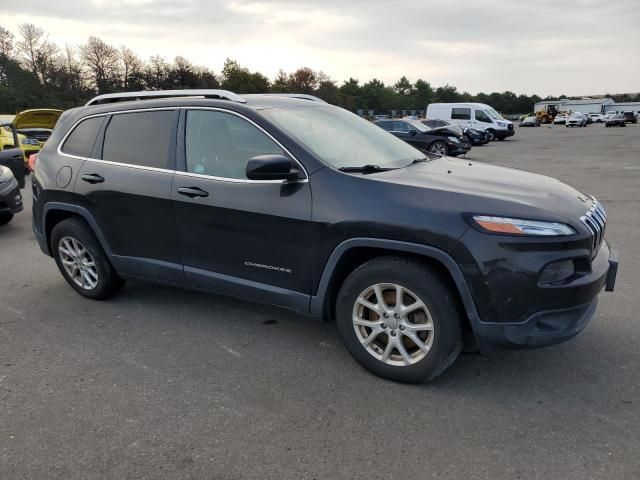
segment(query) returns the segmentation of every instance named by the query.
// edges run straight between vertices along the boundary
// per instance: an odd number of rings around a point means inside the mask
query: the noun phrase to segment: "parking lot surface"
[[[565,344],[540,350],[498,353],[489,358],[467,353],[432,384],[414,386],[395,384],[375,377],[358,366],[340,344],[334,323],[321,323],[287,311],[228,298],[130,281],[116,298],[102,303],[81,298],[64,282],[53,261],[40,252],[31,230],[29,187],[25,191],[26,210],[0,231],[0,479],[170,478],[175,479],[449,479],[640,479],[640,127],[614,128],[592,125],[573,129],[562,127],[518,128],[514,138],[474,148],[467,157],[552,175],[598,198],[608,210],[608,240],[622,255],[615,293],[602,294],[596,317],[581,335]]]

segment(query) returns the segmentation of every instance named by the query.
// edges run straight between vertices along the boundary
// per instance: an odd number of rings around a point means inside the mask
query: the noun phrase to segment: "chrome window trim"
[[[174,173],[180,176],[208,179],[233,183],[246,183],[263,184],[267,183],[276,184],[282,184],[309,183],[309,177],[308,173],[300,161],[285,147],[274,137],[262,127],[242,114],[226,109],[215,107],[195,107],[165,107],[119,110],[117,111],[88,115],[76,121],[63,137],[61,141],[58,143],[57,154],[65,157],[130,168],[169,173]],[[62,148],[68,137],[80,123],[88,119],[98,117],[105,117],[111,115],[152,111],[174,111],[179,109],[186,110],[208,110],[219,111],[237,116],[249,122],[265,134],[289,155],[301,169],[305,176],[305,179],[289,180],[262,180],[236,179],[225,177],[219,177],[176,170],[158,168],[99,159],[79,156],[63,153]]]
[[[81,118],[75,122],[63,137],[61,141],[59,142],[56,150],[58,155],[81,160],[89,160],[134,167],[153,169],[157,167],[146,167],[138,165],[116,162],[79,156],[66,153],[62,151],[62,148],[67,139],[80,123],[90,118],[103,117],[124,113],[135,113],[151,111],[175,111],[179,109],[179,107],[161,107],[157,108],[134,109],[101,113],[89,115]],[[165,170],[172,171],[174,170],[162,169],[157,170]]]
[[[299,160],[283,145],[272,135],[257,123],[240,113],[230,110],[218,107],[183,106],[179,108],[188,112],[190,110],[202,110],[217,111],[234,115],[246,121],[254,126],[263,133],[287,154],[298,166],[305,177],[304,179],[290,180],[262,180],[236,179],[228,177],[220,177],[184,171],[185,172],[176,170],[176,174],[183,176],[193,176],[199,178],[207,178],[220,181],[225,181],[235,183],[272,183],[276,184],[293,183],[307,183],[309,180],[309,175],[305,168]],[[185,132],[186,130],[186,121],[185,123]],[[186,163],[186,154],[185,161]]]

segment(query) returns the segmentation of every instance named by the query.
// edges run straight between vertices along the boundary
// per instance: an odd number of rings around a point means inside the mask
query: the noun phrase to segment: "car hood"
[[[530,207],[532,218],[543,215],[548,212],[574,222],[586,212],[591,203],[590,199],[572,187],[554,178],[521,170],[479,162],[473,162],[446,157],[375,175],[377,180],[410,186],[460,194],[469,197],[467,211],[475,213],[500,214],[506,215],[513,211],[521,211],[522,206]]]
[[[18,113],[13,120],[13,126],[18,130],[34,128],[53,129],[60,116],[63,112],[62,110],[52,109],[31,109]]]
[[[445,125],[447,126],[436,127],[431,129],[430,132],[437,132],[445,133],[453,135],[457,135],[459,136],[463,135],[463,130],[461,126],[457,125]]]

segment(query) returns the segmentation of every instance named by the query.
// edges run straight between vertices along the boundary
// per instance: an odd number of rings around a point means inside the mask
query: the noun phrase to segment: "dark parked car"
[[[9,168],[0,165],[0,225],[4,225],[10,222],[16,213],[20,212],[23,208],[22,198],[17,181]]]
[[[521,121],[519,126],[522,127],[539,127],[540,123],[539,119],[535,116],[527,116]]]
[[[18,183],[20,188],[25,188],[25,168],[23,151],[19,148],[8,148],[0,151],[0,165],[8,168],[12,171],[13,175]]]
[[[440,155],[456,156],[465,154],[470,150],[471,146],[467,140],[460,134],[455,132],[448,127],[441,127],[433,129],[416,120],[402,119],[377,120],[375,124],[384,130],[401,139],[418,149],[424,152]]]
[[[616,126],[626,127],[626,123],[627,123],[624,115],[622,114],[615,114],[610,116],[609,117],[605,123],[606,128],[607,127],[611,127]]]
[[[636,115],[632,112],[624,112],[623,115],[626,123],[630,123],[637,124],[638,120],[637,115]]]
[[[168,92],[136,92],[96,97],[90,105],[65,112],[38,158],[33,175],[33,230],[43,252],[54,258],[65,281],[82,296],[101,300],[116,294],[127,278],[143,279],[241,297],[289,308],[322,319],[335,319],[341,339],[354,358],[373,373],[396,381],[415,382],[434,378],[452,364],[465,343],[485,353],[501,348],[538,347],[565,341],[580,333],[594,313],[600,289],[613,290],[617,268],[617,255],[604,239],[606,213],[599,202],[552,178],[491,164],[429,155],[349,112],[322,102],[263,95],[239,96],[228,91],[184,91],[164,99],[153,99]]]
[[[490,141],[489,134],[483,131],[470,128],[466,128],[459,125],[450,123],[444,120],[434,119],[425,119],[420,122],[433,129],[443,127],[449,127],[453,129],[459,129],[466,138],[469,143],[474,146],[487,144]]]

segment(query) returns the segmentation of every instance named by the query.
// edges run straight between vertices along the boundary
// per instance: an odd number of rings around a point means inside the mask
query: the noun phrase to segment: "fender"
[[[97,238],[101,246],[109,258],[113,259],[113,254],[101,230],[88,210],[82,207],[76,205],[60,202],[49,202],[43,206],[41,233],[46,250],[46,253],[51,256],[50,247],[50,240],[46,235],[46,222],[48,212],[52,210],[60,210],[72,212],[82,217],[87,222]]]
[[[450,274],[455,284],[470,322],[474,329],[480,319],[467,283],[460,268],[453,258],[446,252],[437,248],[420,244],[391,240],[372,238],[354,238],[343,241],[335,248],[326,264],[321,277],[316,294],[310,298],[310,314],[324,319],[326,306],[325,301],[329,293],[329,289],[335,269],[341,257],[350,249],[360,247],[379,248],[415,254],[430,258],[442,264]]]

